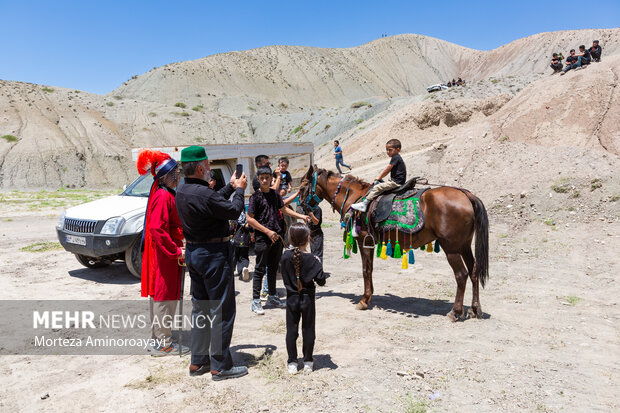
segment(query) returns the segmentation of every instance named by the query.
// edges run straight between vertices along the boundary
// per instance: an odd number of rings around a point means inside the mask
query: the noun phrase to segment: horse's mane
[[[349,182],[354,184],[358,184],[363,187],[370,187],[369,183],[358,177],[354,176],[348,173],[344,178],[344,182]],[[316,172],[319,176],[325,173],[327,179],[333,177],[340,178],[341,174],[335,172],[330,170],[322,169],[317,169]]]

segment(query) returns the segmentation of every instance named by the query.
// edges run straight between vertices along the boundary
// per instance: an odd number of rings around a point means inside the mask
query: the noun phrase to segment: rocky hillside
[[[454,138],[463,128],[477,126],[471,136],[495,136],[529,144],[574,146],[605,151],[618,156],[618,84],[615,56],[620,54],[620,29],[544,33],[520,39],[492,51],[476,51],[426,36],[402,35],[384,38],[351,49],[328,49],[286,46],[272,46],[248,51],[224,53],[193,61],[170,64],[136,76],[106,96],[47,86],[0,80],[0,188],[38,188],[119,186],[129,182],[136,174],[130,158],[130,148],[151,146],[268,141],[312,141],[317,145],[318,155],[331,163],[330,140],[342,139],[352,157],[357,150],[364,162],[383,156],[381,146],[387,136],[403,137],[411,141],[406,150],[413,151]],[[548,58],[553,51],[565,51],[597,37],[604,48],[603,62],[563,77],[549,75]],[[425,91],[427,85],[460,76],[468,80],[468,86],[428,95]]]

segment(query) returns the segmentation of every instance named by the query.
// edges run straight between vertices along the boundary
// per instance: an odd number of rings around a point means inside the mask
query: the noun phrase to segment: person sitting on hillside
[[[579,67],[583,68],[590,64],[591,60],[591,56],[590,51],[586,49],[585,45],[580,45],[579,48],[580,53],[576,55],[578,58],[578,63]]]
[[[554,73],[557,73],[561,71],[563,67],[562,61],[561,60],[557,53],[553,53],[550,66],[554,71]]]
[[[457,85],[460,86],[462,86],[464,82],[463,81],[460,77],[459,77],[457,81]]]
[[[598,40],[594,40],[592,46],[589,50],[591,56],[593,61],[596,62],[600,62],[601,55],[602,53],[602,49],[599,45],[599,41]]]
[[[447,87],[452,87],[452,84],[450,80],[449,82],[448,80]]]
[[[566,62],[565,63],[566,65],[560,74],[563,75],[570,70],[577,67],[576,65],[578,60],[578,58],[575,54],[575,49],[571,49],[569,53],[571,54],[566,58]]]

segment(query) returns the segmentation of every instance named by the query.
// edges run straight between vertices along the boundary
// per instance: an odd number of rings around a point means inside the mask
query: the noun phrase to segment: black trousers
[[[236,271],[239,276],[242,272],[243,268],[249,267],[249,247],[234,246],[234,262],[236,266]]]
[[[193,304],[192,313],[193,323],[191,333],[191,363],[202,365],[210,362],[211,370],[220,371],[230,369],[233,365],[230,347],[236,313],[236,308],[233,269],[233,248],[230,242],[195,245],[188,244],[186,248],[186,263],[191,279],[191,291]]]
[[[600,54],[596,52],[590,52],[591,54],[592,59],[596,62],[600,61]]]
[[[286,343],[288,355],[288,363],[296,363],[298,354],[296,343],[298,336],[299,322],[301,317],[302,325],[302,341],[303,339],[302,349],[304,358],[303,360],[309,362],[313,361],[313,351],[315,340],[315,296],[305,293],[298,295],[288,295],[286,302]]]
[[[276,276],[283,249],[283,244],[279,238],[274,244],[262,237],[256,239],[255,245],[256,263],[253,281],[253,299],[259,299],[262,286],[263,277],[267,272],[268,290],[268,295],[276,295]]]
[[[320,259],[323,265],[323,250],[324,244],[323,231],[318,232],[311,235],[310,243],[311,253],[316,256]]]

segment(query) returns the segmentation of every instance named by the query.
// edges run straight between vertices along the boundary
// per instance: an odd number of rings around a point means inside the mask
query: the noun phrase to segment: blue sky
[[[112,90],[132,76],[171,62],[195,59],[217,53],[255,48],[274,44],[325,47],[350,47],[362,44],[388,34],[415,33],[431,36],[476,49],[489,50],[516,39],[540,32],[572,29],[617,27],[620,23],[620,0],[576,1],[430,1],[321,1],[190,1],[114,1],[54,1],[0,0],[2,31],[0,38],[0,79],[21,81],[72,88],[103,94]]]

